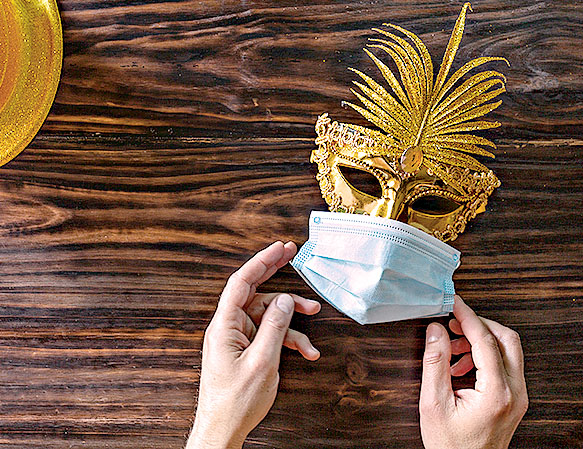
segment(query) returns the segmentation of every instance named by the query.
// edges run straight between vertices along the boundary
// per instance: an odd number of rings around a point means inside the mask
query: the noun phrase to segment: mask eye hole
[[[342,176],[349,185],[356,190],[367,195],[377,198],[382,198],[382,189],[378,180],[374,175],[366,171],[346,166],[337,166]]]
[[[415,211],[430,215],[445,215],[451,213],[461,206],[460,204],[450,199],[435,195],[428,195],[420,198],[414,201],[410,206]]]

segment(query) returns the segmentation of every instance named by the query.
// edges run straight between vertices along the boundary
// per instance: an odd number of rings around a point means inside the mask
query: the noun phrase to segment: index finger
[[[460,297],[456,295],[453,312],[471,346],[472,357],[477,370],[476,375],[476,390],[485,390],[490,387],[494,388],[498,388],[504,381],[506,373],[497,341],[495,337],[484,323],[474,312],[470,307],[466,305]]]
[[[520,380],[524,379],[524,357],[519,334],[515,331],[499,323],[485,318],[480,318],[496,338],[498,342],[506,371],[511,378],[516,378]]]
[[[289,262],[293,257],[297,250],[294,242],[289,242],[284,245],[281,241],[277,241],[256,254],[240,268],[234,273],[230,277],[224,289],[219,302],[219,307],[226,307],[233,306],[245,309],[255,295],[256,287],[267,280],[280,268]]]

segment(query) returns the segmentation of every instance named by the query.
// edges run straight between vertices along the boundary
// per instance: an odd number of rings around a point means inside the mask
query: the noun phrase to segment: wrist
[[[206,425],[195,418],[195,420],[192,431],[188,439],[185,449],[241,449],[244,443],[245,437],[239,437],[221,426]]]

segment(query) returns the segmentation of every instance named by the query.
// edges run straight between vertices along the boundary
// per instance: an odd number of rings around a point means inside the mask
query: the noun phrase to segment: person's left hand
[[[320,309],[320,303],[293,294],[271,293],[256,293],[257,286],[269,279],[277,270],[289,262],[297,252],[295,244],[277,242],[257,254],[230,277],[222,294],[216,312],[207,329],[204,337],[201,374],[197,410],[193,429],[186,448],[240,448],[248,434],[266,416],[275,399],[279,381],[278,371],[282,344],[298,351],[308,360],[317,360],[321,354],[311,344],[306,335],[288,328],[294,311],[310,315],[317,313]]]

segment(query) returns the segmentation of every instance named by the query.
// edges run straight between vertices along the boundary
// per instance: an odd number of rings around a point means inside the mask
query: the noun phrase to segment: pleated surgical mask
[[[389,219],[362,215],[313,211],[310,216],[309,238],[292,261],[292,265],[317,294],[337,309],[361,324],[367,324],[446,315],[453,311],[454,295],[453,273],[460,263],[460,252],[434,237],[407,224]]]

